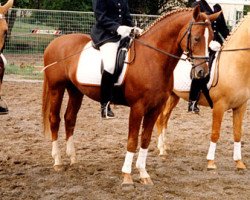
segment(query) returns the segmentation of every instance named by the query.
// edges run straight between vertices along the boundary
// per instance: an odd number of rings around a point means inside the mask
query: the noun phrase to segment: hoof
[[[239,170],[245,170],[246,169],[246,165],[240,160],[236,161],[236,168]]]
[[[121,185],[123,186],[121,187],[127,187],[133,185],[134,187],[134,184],[131,174],[124,173],[123,176],[123,181]]]
[[[9,110],[8,112],[8,108],[7,108],[0,106],[0,115],[8,114]]]
[[[216,164],[215,166],[214,160],[210,160],[208,161],[207,170],[213,170],[217,169]]]
[[[65,171],[65,167],[64,169],[63,165],[54,165],[54,167],[53,167],[56,172],[58,172]]]
[[[75,170],[79,169],[79,164],[77,163],[72,163],[74,164],[71,163],[69,167],[71,169],[77,169]]]
[[[72,158],[71,161],[70,166],[77,165],[78,163],[76,158]]]
[[[167,154],[166,150],[160,150],[159,155],[160,156],[166,156]]]
[[[150,177],[146,178],[141,178],[140,182],[144,185],[151,186],[155,185],[153,183],[153,182]]]

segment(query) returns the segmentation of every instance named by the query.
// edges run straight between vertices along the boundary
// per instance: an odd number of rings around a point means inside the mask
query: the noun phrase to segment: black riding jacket
[[[129,11],[128,2],[127,0],[93,0],[92,2],[94,14],[95,14],[96,22],[92,28],[91,31],[91,37],[95,45],[98,47],[107,42],[115,42],[119,41],[121,37],[117,34],[117,29],[120,25],[133,26],[132,18]]]
[[[224,39],[225,38],[228,36],[229,32],[229,30],[226,24],[225,19],[223,14],[222,12],[214,22],[212,22],[212,28],[214,32],[214,40],[220,43],[221,45],[223,42],[223,38],[222,40],[221,35]],[[201,12],[205,12],[208,15],[212,14],[216,12],[221,11],[221,6],[218,4],[216,4],[213,6],[214,10],[215,11],[213,11],[205,0],[202,0],[198,2],[194,2],[192,6],[193,7],[200,5],[200,8]]]

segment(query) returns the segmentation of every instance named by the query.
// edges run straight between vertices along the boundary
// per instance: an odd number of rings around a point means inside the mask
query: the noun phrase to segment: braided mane
[[[182,8],[175,10],[165,13],[161,16],[158,18],[152,23],[148,26],[147,27],[143,33],[140,35],[143,35],[149,31],[150,29],[163,20],[168,17],[173,15],[173,14],[182,12],[186,11],[190,11],[194,9],[192,8]]]
[[[224,41],[222,46],[221,49],[223,49],[228,43],[232,37],[239,28],[248,17],[250,20],[250,14],[247,15],[240,19],[240,20],[236,25],[231,31],[227,37],[226,37],[225,41]]]

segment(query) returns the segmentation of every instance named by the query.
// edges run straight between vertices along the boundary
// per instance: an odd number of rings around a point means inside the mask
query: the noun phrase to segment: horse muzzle
[[[204,78],[209,74],[208,69],[207,71],[204,67],[200,66],[195,66],[197,67],[193,67],[191,70],[191,79],[195,78],[196,79],[200,79]]]

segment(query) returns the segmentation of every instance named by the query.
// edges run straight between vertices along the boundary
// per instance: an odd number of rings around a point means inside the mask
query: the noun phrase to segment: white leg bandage
[[[146,169],[146,161],[147,157],[148,149],[144,149],[140,148],[138,156],[136,163],[136,167],[137,167],[140,173],[140,177],[142,178],[146,178],[150,177],[147,172]]]
[[[70,136],[67,141],[66,154],[70,157],[71,161],[71,163],[76,163],[76,154],[74,144],[73,136]]]
[[[233,158],[236,162],[237,161],[242,159],[241,154],[241,142],[234,142],[234,149]]]
[[[207,160],[214,160],[215,157],[216,143],[210,142],[210,145],[209,150],[207,156]]]
[[[55,161],[54,165],[60,165],[62,164],[61,155],[59,148],[58,141],[53,141],[52,144],[52,157],[53,157]]]
[[[122,168],[122,172],[124,173],[128,173],[130,174],[132,170],[132,165],[134,154],[135,153],[129,152],[127,151],[125,158],[125,160]]]

